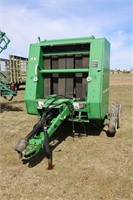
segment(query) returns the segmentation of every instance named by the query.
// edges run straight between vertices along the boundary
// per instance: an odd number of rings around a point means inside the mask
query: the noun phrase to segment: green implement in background
[[[10,78],[3,72],[0,69],[0,96],[4,97],[5,99],[12,100],[14,96],[18,95],[17,94],[17,92],[15,90],[15,86],[14,84],[10,82]],[[8,45],[10,41],[8,37],[7,37],[5,33],[0,31],[0,53],[7,48]]]
[[[7,47],[10,42],[9,38],[6,36],[6,33],[0,31],[0,54],[4,49],[8,48]]]

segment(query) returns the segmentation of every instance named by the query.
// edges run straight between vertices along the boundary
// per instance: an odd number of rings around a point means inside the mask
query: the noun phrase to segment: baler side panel
[[[109,64],[110,50],[110,46],[109,42],[105,39],[96,39],[98,40],[94,40],[91,44],[91,48],[90,65],[90,75],[92,79],[92,80],[88,85],[88,96],[87,100],[88,104],[88,110],[89,110],[88,114],[88,118],[95,119],[104,119],[108,112],[109,96],[109,73],[110,75],[109,68]]]
[[[102,83],[103,65],[102,66],[103,52],[103,39],[96,39],[98,40],[93,40],[91,44],[90,59],[90,76],[92,80],[88,84],[88,91],[87,102],[88,118],[91,119],[101,119],[101,106],[102,102],[101,101]]]
[[[42,64],[43,62],[41,52],[42,54],[39,44],[35,45],[31,45],[30,48],[28,63],[28,65],[26,77],[26,85],[25,96],[25,100],[27,111],[30,114],[38,114],[36,102],[36,98],[43,98],[44,94],[43,82],[43,78],[41,74],[39,73],[39,69],[42,68]]]
[[[109,87],[110,71],[110,43],[106,40],[105,40],[103,48],[103,78],[102,91],[101,95],[102,93],[102,106],[101,104],[102,112],[102,118],[104,118],[107,114],[109,111]]]

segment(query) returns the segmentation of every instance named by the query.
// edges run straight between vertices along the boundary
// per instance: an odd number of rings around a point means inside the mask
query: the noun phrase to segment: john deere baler
[[[78,38],[55,40],[46,40],[35,44],[31,44],[29,54],[26,83],[25,102],[28,114],[38,115],[40,119],[29,134],[24,138],[20,140],[16,147],[16,151],[20,154],[22,159],[28,159],[36,155],[43,147],[49,160],[49,168],[52,168],[51,153],[49,145],[49,139],[54,133],[57,128],[61,125],[64,120],[68,120],[73,123],[76,122],[91,123],[97,126],[102,125],[109,112],[109,80],[110,68],[109,70],[110,62],[110,43],[104,38],[96,39],[93,35],[92,37]]]

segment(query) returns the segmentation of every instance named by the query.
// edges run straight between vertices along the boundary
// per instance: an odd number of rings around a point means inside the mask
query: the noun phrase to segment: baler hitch
[[[54,167],[52,163],[52,152],[50,148],[49,141],[50,136],[52,136],[55,131],[61,124],[66,118],[67,116],[71,116],[71,110],[72,110],[71,106],[71,102],[72,100],[68,98],[63,98],[62,96],[54,95],[50,95],[46,100],[43,106],[41,117],[41,119],[35,125],[32,130],[25,138],[21,138],[15,148],[15,149],[18,153],[20,158],[23,160],[27,160],[36,155],[41,149],[45,149],[46,156],[48,159],[48,169],[52,169]],[[56,114],[54,114],[54,111],[56,111]]]

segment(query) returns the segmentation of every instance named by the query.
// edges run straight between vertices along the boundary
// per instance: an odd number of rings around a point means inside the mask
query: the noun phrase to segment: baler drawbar
[[[49,169],[53,168],[52,159],[52,153],[50,149],[49,143],[49,139],[50,137],[65,119],[68,117],[72,120],[73,110],[73,104],[72,106],[73,99],[70,99],[60,95],[52,95],[48,96],[41,108],[41,117],[40,119],[34,127],[32,131],[24,138],[20,139],[15,149],[19,154],[21,159],[27,160],[28,159],[34,156],[43,148],[44,148],[48,158],[48,169]]]

